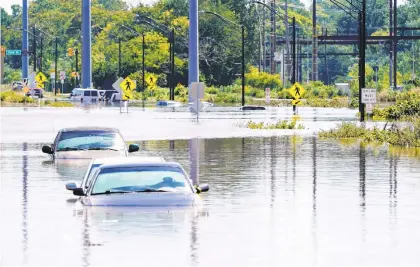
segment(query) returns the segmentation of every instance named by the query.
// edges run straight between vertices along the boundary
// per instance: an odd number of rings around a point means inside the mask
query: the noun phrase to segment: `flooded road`
[[[357,110],[325,108],[312,108],[300,107],[298,116],[294,116],[291,107],[269,108],[265,111],[241,111],[236,107],[214,107],[200,113],[200,117],[197,124],[196,116],[190,113],[187,108],[151,108],[129,107],[129,113],[120,113],[119,107],[77,108],[17,108],[1,108],[1,142],[12,142],[24,140],[30,142],[45,142],[53,139],[59,129],[66,127],[89,126],[97,126],[116,127],[121,131],[126,140],[170,140],[179,139],[202,138],[255,137],[278,135],[289,135],[297,132],[301,135],[311,136],[316,132],[322,129],[329,129],[335,127],[340,121],[355,121]],[[294,117],[297,121],[304,126],[306,130],[253,130],[237,126],[244,123],[249,121],[273,123],[279,120],[286,120],[291,121]]]
[[[42,144],[37,142],[2,142],[1,149],[1,265],[8,266],[24,265],[35,266],[292,266],[420,266],[420,256],[416,251],[420,243],[420,162],[418,158],[391,155],[386,148],[373,150],[357,144],[347,146],[334,142],[318,140],[314,137],[285,136],[283,137],[210,139],[200,141],[199,181],[210,184],[211,190],[202,196],[206,205],[203,210],[182,210],[119,208],[83,208],[74,203],[76,199],[64,188],[65,182],[80,178],[87,163],[55,164],[41,150]],[[142,148],[136,155],[162,156],[168,160],[178,161],[189,171],[188,140],[170,140],[165,141],[138,141]]]

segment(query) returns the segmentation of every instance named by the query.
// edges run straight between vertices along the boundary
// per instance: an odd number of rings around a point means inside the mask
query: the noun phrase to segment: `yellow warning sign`
[[[128,100],[133,98],[133,94],[132,93],[136,88],[136,83],[128,77],[126,77],[120,84],[120,86],[123,92],[122,96],[122,100]]]
[[[300,99],[303,95],[305,91],[305,90],[299,83],[295,83],[288,91],[291,96],[296,100]]]
[[[47,80],[46,76],[41,72],[40,72],[36,75],[36,79],[35,77],[37,83],[39,84],[37,85],[43,85],[43,82],[44,84]]]
[[[292,100],[292,105],[296,106],[299,105],[303,105],[302,101],[299,99],[295,100]]]

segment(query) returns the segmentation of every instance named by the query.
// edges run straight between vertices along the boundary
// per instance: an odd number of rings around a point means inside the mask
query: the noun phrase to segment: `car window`
[[[108,168],[100,170],[94,182],[92,190],[92,194],[99,194],[104,193],[107,191],[140,191],[148,189],[155,190],[161,190],[179,192],[192,192],[192,189],[186,179],[186,177],[180,168],[164,166],[143,166],[141,167],[122,167]]]
[[[125,150],[125,145],[124,141],[119,133],[107,131],[96,130],[94,131],[73,131],[63,132],[60,137],[57,147],[57,151],[85,150],[99,150],[104,149],[121,150]]]
[[[85,186],[86,189],[89,186],[92,179],[93,178],[96,171],[101,165],[102,164],[92,164],[90,168],[88,169],[83,182],[82,187]]]
[[[84,91],[84,96],[90,96],[90,91]]]
[[[98,92],[96,91],[91,91],[91,96],[95,96],[94,97],[98,96]]]

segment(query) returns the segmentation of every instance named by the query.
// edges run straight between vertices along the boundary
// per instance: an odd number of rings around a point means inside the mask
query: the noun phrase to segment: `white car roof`
[[[165,162],[165,160],[161,157],[143,157],[133,156],[131,157],[115,157],[101,158],[93,159],[92,164],[99,164],[104,165],[113,164],[111,165],[120,164],[127,164],[144,163],[148,163]]]
[[[171,162],[154,162],[148,161],[140,162],[142,161],[138,161],[136,162],[128,162],[104,164],[99,167],[101,169],[113,168],[128,167],[140,167],[149,166],[160,167],[164,166],[169,167],[178,167],[182,168],[182,167],[179,163]]]

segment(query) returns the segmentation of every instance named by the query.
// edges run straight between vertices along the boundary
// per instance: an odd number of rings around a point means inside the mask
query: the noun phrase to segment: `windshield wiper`
[[[101,148],[102,147],[99,147],[95,148],[90,148],[87,150],[105,150],[120,151],[118,149],[110,148],[103,147]]]
[[[173,192],[171,191],[164,190],[158,189],[151,189],[147,188],[149,189],[137,190],[133,190],[129,191],[123,190],[113,190],[111,189],[101,193],[95,193],[90,195],[102,195],[117,194],[121,194],[136,193],[140,193],[157,192]]]
[[[73,148],[67,147],[65,148],[56,150],[58,151],[56,152],[63,151],[75,151],[84,150],[86,149]]]

